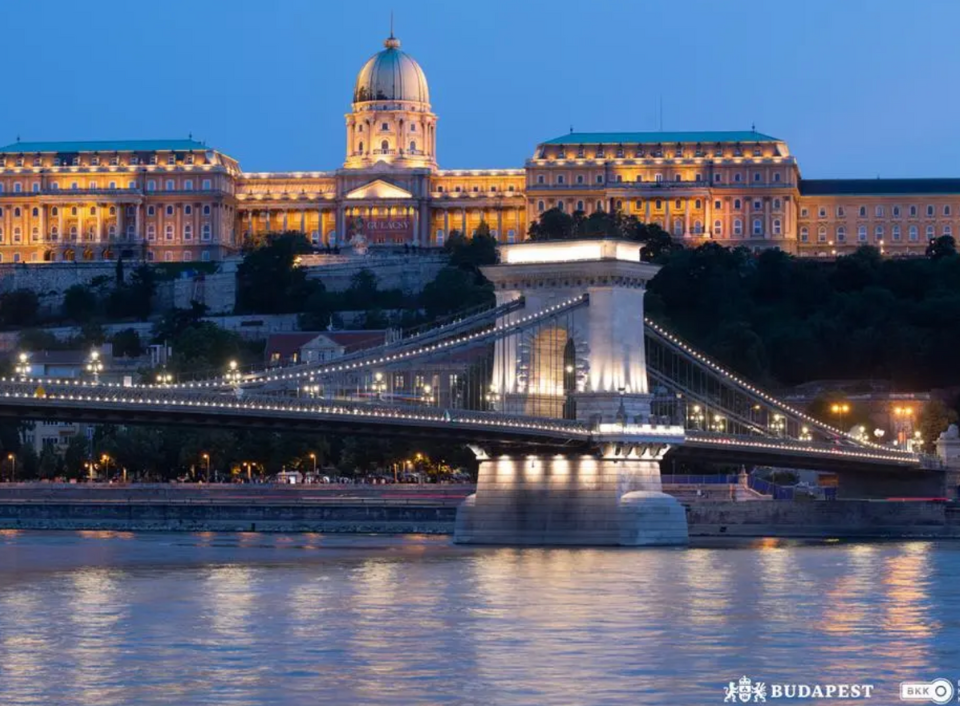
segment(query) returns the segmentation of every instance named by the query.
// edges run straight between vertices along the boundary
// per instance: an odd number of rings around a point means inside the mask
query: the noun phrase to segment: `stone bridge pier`
[[[526,308],[505,317],[504,324],[586,293],[590,303],[532,331],[497,342],[490,393],[504,411],[515,414],[576,419],[589,423],[592,433],[590,445],[556,453],[473,447],[481,465],[477,489],[458,510],[455,534],[456,543],[524,545],[681,545],[688,540],[684,508],[672,497],[662,492],[659,462],[670,447],[683,442],[683,427],[652,425],[644,349],[643,298],[646,285],[659,268],[640,260],[640,244],[612,239],[520,243],[500,247],[501,264],[482,268],[494,285],[499,305],[523,296]]]

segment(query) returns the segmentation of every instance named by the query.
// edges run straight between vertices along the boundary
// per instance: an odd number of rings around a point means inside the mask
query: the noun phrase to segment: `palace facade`
[[[960,179],[802,180],[797,161],[784,141],[755,131],[572,133],[542,142],[521,169],[445,170],[438,168],[436,145],[437,116],[432,112],[427,80],[419,64],[400,49],[400,41],[392,36],[358,73],[350,112],[346,114],[346,154],[342,168],[327,172],[245,173],[236,160],[193,139],[84,142],[19,142],[0,148],[0,263],[30,263],[135,258],[161,262],[216,261],[236,254],[246,239],[277,231],[300,231],[317,247],[363,242],[372,247],[398,246],[439,247],[453,230],[471,235],[483,221],[499,241],[514,242],[525,238],[528,224],[549,208],[586,212],[619,210],[660,226],[691,246],[707,240],[756,248],[775,247],[804,256],[833,256],[869,243],[892,255],[920,255],[931,238],[960,230]]]

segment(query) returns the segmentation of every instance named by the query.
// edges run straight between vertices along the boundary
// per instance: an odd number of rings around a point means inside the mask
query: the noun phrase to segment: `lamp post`
[[[22,380],[26,380],[30,372],[29,357],[27,353],[21,352],[18,357],[18,361],[15,367],[16,374],[20,376]]]
[[[312,452],[309,455],[309,456],[313,463],[313,473],[315,477],[317,473],[317,457],[316,453]]]
[[[111,459],[110,455],[103,453],[100,460],[104,467],[104,475],[106,479],[109,479],[109,466]]]
[[[801,427],[800,437],[799,437],[801,441],[812,441],[812,436],[809,427],[805,426]]]
[[[697,430],[702,430],[705,418],[703,410],[700,405],[693,405],[692,412],[689,417],[689,420]]]
[[[375,392],[377,401],[382,400],[382,394],[386,388],[386,384],[383,378],[383,372],[375,372],[374,377],[373,388]]]
[[[873,432],[878,444],[882,444],[882,439],[885,434],[885,430],[880,428],[876,428]]]
[[[206,479],[207,483],[211,482],[210,481],[210,457],[208,453],[204,452],[201,457],[205,463]]]
[[[850,410],[849,404],[845,403],[834,403],[831,407],[831,412],[838,417],[838,425],[841,431],[844,431],[843,426],[843,421],[844,417]]]
[[[894,412],[898,445],[903,448],[907,448],[907,439],[912,420],[913,410],[911,407],[898,407],[894,407]]]
[[[496,411],[500,396],[495,384],[491,384],[485,398],[491,410]]]
[[[239,369],[238,364],[236,360],[230,360],[228,363],[228,367],[226,375],[226,379],[228,383],[235,387],[239,386],[239,384],[242,378],[242,374]]]
[[[725,431],[726,425],[726,420],[723,416],[719,415],[715,415],[713,419],[713,431],[717,432],[721,432]]]
[[[423,404],[428,406],[433,404],[433,389],[431,384],[425,384],[422,388],[421,396],[421,400]]]
[[[104,367],[98,350],[93,350],[86,366],[86,370],[93,375],[94,383],[98,385],[99,379],[99,375],[103,370]]]
[[[173,375],[165,371],[157,374],[156,377],[156,381],[158,385],[170,385],[173,381]]]
[[[786,421],[782,414],[776,413],[772,416],[771,428],[777,436],[783,436],[786,426]]]
[[[11,482],[15,482],[16,457],[14,453],[8,453],[7,457],[11,464]]]
[[[922,438],[922,434],[920,430],[915,430],[913,434],[913,442],[911,450],[915,453],[922,453],[924,443]]]

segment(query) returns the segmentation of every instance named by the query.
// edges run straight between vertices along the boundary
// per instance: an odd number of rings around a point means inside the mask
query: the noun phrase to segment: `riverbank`
[[[453,534],[457,506],[474,490],[471,485],[391,485],[379,486],[137,485],[123,486],[23,484],[0,486],[0,529],[219,532],[309,532],[375,534]],[[960,509],[941,502],[921,501],[898,502],[863,500],[805,501],[708,501],[686,503],[690,537],[875,538],[960,538]]]

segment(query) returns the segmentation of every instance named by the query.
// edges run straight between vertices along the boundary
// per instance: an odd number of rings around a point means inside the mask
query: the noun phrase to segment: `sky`
[[[341,166],[344,156],[344,122],[357,72],[388,35],[391,9],[402,47],[424,67],[438,124],[438,160],[442,168],[517,168],[532,155],[537,143],[570,131],[642,131],[659,129],[673,130],[756,130],[786,140],[806,178],[857,177],[960,177],[960,94],[955,83],[960,72],[960,3],[955,0],[673,0],[487,0],[483,2],[283,0],[47,0],[43,2],[0,1],[0,59],[5,68],[0,103],[0,145],[16,141],[175,138],[194,136],[238,159],[245,171],[329,170]]]

